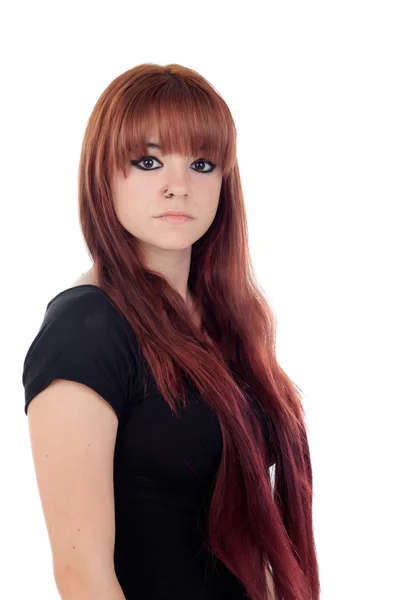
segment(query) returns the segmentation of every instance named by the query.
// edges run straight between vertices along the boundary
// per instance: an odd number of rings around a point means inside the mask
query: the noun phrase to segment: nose
[[[163,192],[168,196],[172,194],[176,196],[188,196],[189,186],[187,178],[187,174],[185,173],[184,168],[180,168],[176,167],[175,169],[171,168],[168,172],[168,181],[165,181],[165,184],[163,188]]]

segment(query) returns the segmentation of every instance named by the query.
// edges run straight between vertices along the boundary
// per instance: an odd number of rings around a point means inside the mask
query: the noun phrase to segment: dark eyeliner
[[[143,161],[148,159],[155,160],[158,162],[160,162],[156,157],[152,156],[143,156],[137,160],[130,160],[130,162],[133,166],[137,166],[140,169],[146,171],[157,170],[155,169],[147,169],[140,166],[137,164]],[[159,168],[161,167],[156,167]]]
[[[208,163],[212,168],[214,170],[217,165],[211,161],[204,158],[199,158],[194,161],[195,163],[197,162],[201,162]],[[213,171],[209,171],[207,171],[210,173]]]
[[[147,171],[157,170],[155,169],[147,169],[143,167],[139,166],[138,162],[139,163],[145,160],[151,159],[152,160],[156,160],[154,161],[160,162],[158,158],[150,155],[146,155],[136,160],[130,160],[130,163],[134,166],[136,166],[142,170]],[[212,173],[217,165],[211,161],[203,158],[199,158],[194,161],[194,163],[201,162],[203,162],[209,164],[212,168],[212,170],[208,171],[198,171],[195,169],[196,172],[205,174],[208,173]],[[161,167],[157,167],[157,169],[159,168]]]

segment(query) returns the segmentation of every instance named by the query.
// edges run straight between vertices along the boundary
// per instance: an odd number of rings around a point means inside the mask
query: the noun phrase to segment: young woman
[[[236,130],[229,108],[213,86],[194,71],[179,65],[142,64],[118,76],[100,96],[89,119],[83,141],[79,171],[79,209],[81,227],[93,264],[88,273],[50,300],[40,330],[30,346],[24,362],[25,411],[28,416],[33,457],[52,553],[55,579],[62,598],[109,600],[245,600],[319,600],[319,580],[312,521],[312,469],[300,391],[277,363],[275,348],[275,323],[273,313],[255,280],[249,255],[245,209],[236,154]],[[185,217],[161,216],[171,212]]]

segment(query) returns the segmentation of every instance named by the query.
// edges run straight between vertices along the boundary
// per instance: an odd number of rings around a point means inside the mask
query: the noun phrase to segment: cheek
[[[125,221],[129,214],[129,204],[125,196],[119,192],[114,197],[114,203],[115,211],[120,221]]]
[[[200,208],[197,212],[198,216],[199,214],[197,225],[201,234],[205,233],[209,228],[213,222],[218,208],[218,201],[216,201]]]
[[[135,189],[137,186],[133,185],[133,182],[128,180],[121,181],[116,182],[113,189],[114,204],[116,213],[121,221],[133,220],[137,216],[139,216],[140,209],[143,208],[143,203],[139,202],[140,194],[140,190]]]
[[[219,194],[215,196],[212,203],[211,201],[207,207],[207,211],[206,212],[209,219],[213,220],[217,212],[219,204]]]

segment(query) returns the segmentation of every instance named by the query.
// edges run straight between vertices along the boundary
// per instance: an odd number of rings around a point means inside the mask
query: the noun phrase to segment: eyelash
[[[149,171],[156,170],[160,168],[161,167],[157,167],[156,169],[147,169],[143,167],[139,166],[139,163],[146,160],[156,160],[157,162],[161,162],[156,157],[152,156],[144,156],[138,160],[132,160],[130,161],[133,166],[136,166],[142,170]],[[196,159],[195,163],[201,162],[209,164],[212,168],[211,170],[207,171],[201,171],[195,170],[196,172],[203,173],[212,173],[217,165],[214,163],[210,161],[208,161],[204,159]]]

